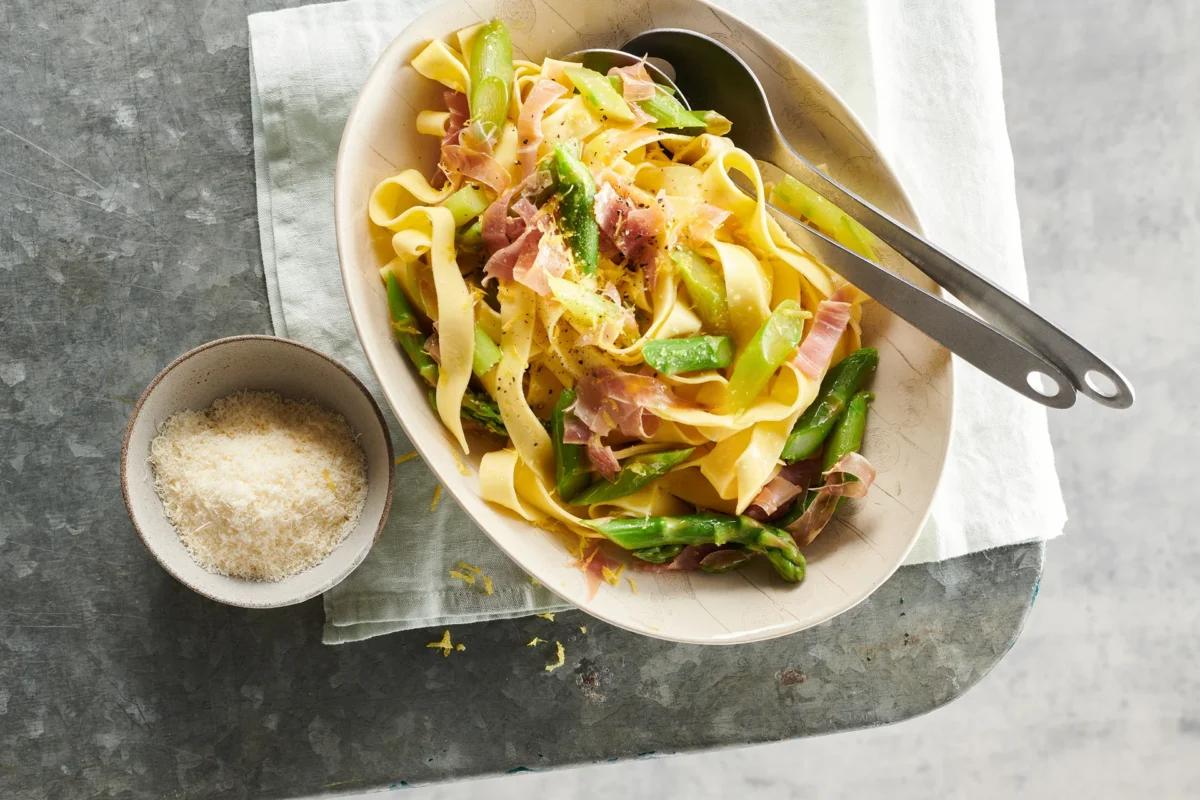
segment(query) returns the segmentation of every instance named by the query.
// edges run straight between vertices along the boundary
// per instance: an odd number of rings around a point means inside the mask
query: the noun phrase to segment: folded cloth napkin
[[[932,238],[1020,296],[1027,293],[1009,142],[1005,122],[993,3],[937,0],[922,3],[826,2],[822,0],[725,0],[719,3],[782,42],[825,78],[860,117],[889,156]],[[252,15],[249,19],[255,155],[263,259],[275,332],[319,348],[348,364],[381,397],[357,341],[340,284],[332,216],[332,185],[335,157],[345,118],[376,57],[393,37],[434,0],[355,0]],[[453,502],[436,504],[434,478],[418,458],[398,466],[399,493],[387,529],[362,567],[325,596],[327,643],[347,642],[404,629],[518,616],[561,608],[561,603],[514,567]],[[946,559],[1007,544],[1058,536],[1066,519],[1043,410],[960,362],[957,374],[954,429],[950,455],[931,517],[909,558],[909,564]],[[460,560],[475,566],[492,579],[493,595],[448,574]],[[392,420],[398,455],[413,449]]]

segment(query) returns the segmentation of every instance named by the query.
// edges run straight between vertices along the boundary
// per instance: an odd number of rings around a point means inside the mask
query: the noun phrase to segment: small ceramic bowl
[[[336,585],[363,561],[382,529],[390,507],[395,463],[390,436],[382,413],[364,385],[339,363],[308,347],[285,339],[260,334],[217,339],[184,353],[162,370],[144,391],[135,406],[126,430],[121,455],[121,478],[124,500],[137,532],[156,559],[175,578],[198,593],[222,603],[249,608],[270,608],[300,603]],[[177,411],[205,409],[215,400],[241,390],[272,391],[286,398],[310,400],[343,416],[357,435],[367,461],[368,490],[363,511],[355,528],[322,562],[307,570],[274,582],[244,580],[209,572],[194,561],[181,542],[154,489],[154,476],[148,460],[150,444],[163,423]]]

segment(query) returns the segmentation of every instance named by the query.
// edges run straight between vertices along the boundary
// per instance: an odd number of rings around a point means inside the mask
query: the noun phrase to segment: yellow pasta
[[[681,107],[670,120],[642,102],[657,90],[637,65],[604,77],[556,59],[493,61],[506,40],[492,22],[428,44],[411,62],[419,73],[452,91],[447,107],[422,110],[414,118],[415,129],[443,147],[437,176],[407,170],[381,181],[368,201],[371,223],[391,232],[395,257],[383,270],[399,341],[433,389],[438,416],[464,452],[479,445],[480,496],[534,524],[587,537],[600,537],[597,521],[628,517],[670,517],[702,511],[741,515],[777,475],[792,428],[818,395],[823,371],[859,347],[862,295],[790,240],[768,210],[767,190],[755,160],[722,134],[719,115],[700,116]]]

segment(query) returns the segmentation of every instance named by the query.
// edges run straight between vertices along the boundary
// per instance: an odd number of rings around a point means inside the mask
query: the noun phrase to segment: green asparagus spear
[[[681,553],[685,545],[678,544],[676,545],[666,545],[655,547],[644,548],[631,551],[631,555],[639,559],[649,563],[660,564],[667,563],[673,560]]]
[[[742,516],[733,516],[711,513],[671,517],[617,518],[595,524],[595,528],[620,547],[629,550],[639,550],[667,545],[715,544],[740,543],[754,552],[765,554],[781,577],[790,582],[798,582],[804,578],[805,561],[794,541],[787,532]]]
[[[692,454],[694,448],[667,451],[637,456],[628,459],[612,482],[602,479],[594,482],[580,493],[569,500],[572,504],[585,505],[611,501],[634,493],[665,474]]]
[[[488,431],[504,438],[508,435],[499,407],[489,396],[476,390],[468,389],[463,398],[461,414],[464,419],[474,422]]]
[[[451,212],[456,228],[463,226],[480,216],[489,204],[490,200],[484,190],[471,183],[467,183],[443,201],[443,206]]]
[[[461,408],[461,417],[465,420],[475,424],[487,431],[502,437],[507,437],[507,431],[498,405],[484,393],[469,388],[464,395]],[[428,394],[428,399],[436,413],[436,393],[431,389]]]
[[[878,352],[873,348],[861,348],[848,356],[828,371],[816,398],[797,421],[782,451],[782,458],[789,463],[811,457],[816,454],[853,395],[872,374],[878,363]]]
[[[473,373],[481,379],[497,365],[503,356],[499,347],[491,338],[489,334],[476,323],[474,331]]]
[[[796,301],[788,299],[780,303],[746,345],[737,358],[728,385],[729,403],[732,411],[736,413],[745,409],[760,395],[772,376],[794,350],[802,337],[804,321],[810,316]]]
[[[389,268],[385,280],[390,319],[395,338],[417,370],[418,374],[430,385],[437,385],[438,365],[424,349],[425,335],[421,332],[417,318],[394,273]]]
[[[551,415],[551,435],[556,463],[556,488],[560,498],[568,502],[589,483],[590,477],[585,445],[567,444],[563,441],[564,434],[566,409],[574,403],[576,395],[574,389],[563,389]]]
[[[728,367],[733,359],[733,342],[728,336],[698,336],[686,338],[653,340],[645,344],[642,352],[645,362],[660,373],[668,375]]]
[[[456,246],[462,251],[473,251],[477,252],[481,250],[483,245],[482,234],[482,223],[480,219],[476,219],[474,222],[458,230],[456,234]]]
[[[470,88],[469,105],[473,135],[494,142],[507,118],[513,75],[512,47],[508,31],[501,20],[493,20],[479,30],[474,39],[470,61]]]
[[[822,470],[827,471],[848,454],[858,451],[861,447],[865,430],[869,403],[875,398],[872,393],[863,391],[855,394],[847,405],[846,410],[829,436],[822,459]]]
[[[585,102],[600,115],[602,120],[610,119],[622,123],[634,122],[633,113],[624,99],[621,92],[617,90],[609,79],[599,73],[581,66],[569,65],[562,70],[582,96]]]
[[[770,190],[768,201],[791,215],[805,218],[823,233],[848,249],[871,261],[879,261],[872,245],[874,238],[867,230],[830,201],[789,174]]]
[[[586,166],[561,143],[555,147],[551,162],[556,191],[559,198],[558,211],[563,230],[581,273],[594,274],[597,270],[599,246],[599,230],[594,211],[595,193],[595,183]]]
[[[656,91],[654,97],[637,102],[639,106],[654,119],[654,128],[687,131],[695,133],[704,132],[707,126],[706,120],[700,113],[690,111],[665,88],[656,86]]]
[[[869,404],[873,399],[873,394],[869,392],[859,392],[852,397],[829,437],[822,458],[822,470],[827,471],[831,468],[847,454],[858,451],[861,447],[866,425]],[[773,522],[780,527],[785,528],[797,520],[809,506],[816,494],[813,490],[797,497],[792,506],[785,514]]]
[[[690,249],[681,248],[672,252],[672,258],[686,287],[694,308],[708,330],[719,332],[728,331],[730,326],[729,313],[725,285],[721,276],[706,260]]]

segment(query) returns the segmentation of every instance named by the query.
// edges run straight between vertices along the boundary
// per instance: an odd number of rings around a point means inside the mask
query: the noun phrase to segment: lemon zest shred
[[[620,564],[615,571],[606,565],[601,567],[602,578],[611,586],[618,586],[620,581],[621,574],[625,571],[625,564]]]
[[[415,451],[411,451],[395,458],[394,463],[398,465],[408,462],[418,457],[418,453]]]
[[[543,585],[537,578],[533,577],[529,577],[528,580],[530,584],[534,587],[540,587]]]
[[[452,650],[465,650],[465,645],[461,644],[455,646],[451,639],[450,631],[446,628],[441,639],[437,641],[428,643],[424,646],[430,649],[441,650],[443,657],[448,657]]]
[[[587,633],[587,626],[583,625],[579,625],[579,630],[581,634],[586,635]]]
[[[429,511],[431,512],[435,511],[440,503],[442,495],[442,488],[439,483],[434,489],[429,506]]]
[[[484,593],[489,596],[493,595],[494,591],[494,584],[492,578],[486,575],[482,575],[482,584]]]
[[[454,648],[456,651],[460,652],[465,651],[466,647],[464,643],[457,643]]]
[[[467,585],[475,585],[475,576],[453,569],[449,570],[449,571],[449,576],[462,581]]]
[[[565,649],[561,642],[555,640],[556,652],[556,658],[555,662],[546,665],[544,668],[546,672],[552,672],[565,664]]]
[[[629,586],[632,593],[636,594],[638,593],[637,584],[632,576],[625,576]]]
[[[471,563],[460,560],[456,564],[457,568],[473,575],[479,575],[483,572],[481,568]]]
[[[544,612],[534,615],[552,622],[555,620],[555,612]]]
[[[524,646],[529,647],[535,647],[540,644],[548,641],[539,637],[535,636]]]

